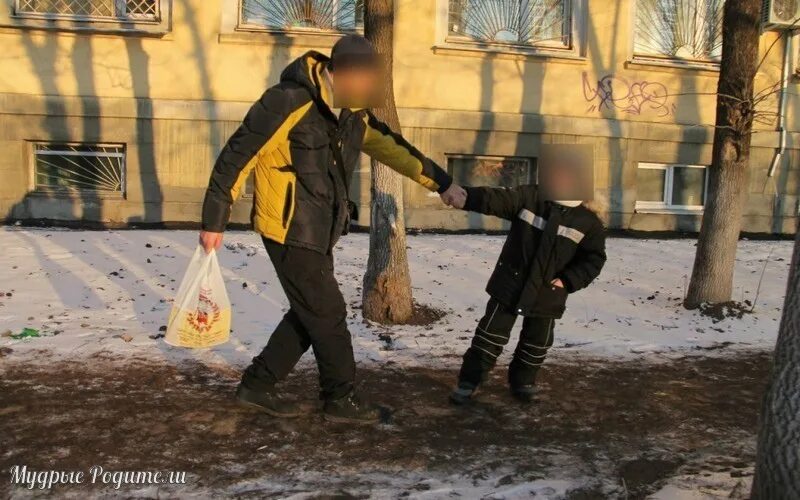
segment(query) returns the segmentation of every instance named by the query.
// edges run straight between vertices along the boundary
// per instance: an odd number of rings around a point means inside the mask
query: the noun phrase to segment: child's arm
[[[503,218],[510,220],[514,219],[518,214],[524,204],[527,197],[535,197],[536,189],[532,186],[520,186],[515,188],[469,187],[463,187],[467,192],[467,199],[463,209]]]
[[[588,286],[600,273],[606,261],[605,242],[605,230],[599,220],[581,241],[575,254],[565,269],[558,275],[568,292],[572,293]]]

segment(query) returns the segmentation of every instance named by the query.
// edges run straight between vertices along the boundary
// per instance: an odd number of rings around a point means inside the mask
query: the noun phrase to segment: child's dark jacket
[[[527,185],[511,189],[480,187],[467,187],[468,197],[464,209],[511,220],[511,228],[496,266],[485,290],[495,299],[523,316],[559,318],[563,315],[567,294],[588,286],[599,274],[606,260],[604,227],[595,213],[583,206],[569,207],[538,199],[536,186]],[[554,287],[549,283],[556,278],[561,279],[566,288]]]

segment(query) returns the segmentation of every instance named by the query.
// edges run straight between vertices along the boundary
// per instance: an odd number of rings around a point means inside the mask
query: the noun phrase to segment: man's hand
[[[564,288],[564,284],[563,283],[560,279],[556,278],[557,279],[553,279],[550,283],[555,287],[562,288]]]
[[[451,184],[451,186],[444,192],[440,195],[442,200],[445,204],[459,209],[463,209],[465,205],[467,197],[467,192],[460,186],[456,184]]]
[[[222,244],[223,240],[223,233],[206,231],[200,231],[199,241],[200,245],[202,245],[206,253],[210,253],[212,250],[216,250],[220,248]]]

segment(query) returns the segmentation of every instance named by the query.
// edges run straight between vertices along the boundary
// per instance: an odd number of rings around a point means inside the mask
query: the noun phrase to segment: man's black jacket
[[[447,173],[365,109],[343,109],[338,117],[331,110],[333,98],[325,81],[328,58],[318,52],[310,51],[289,65],[282,73],[280,83],[269,89],[252,107],[239,128],[229,140],[220,154],[212,172],[203,207],[202,226],[205,231],[222,232],[226,228],[232,205],[249,175],[254,175],[252,222],[255,230],[265,237],[278,243],[303,247],[324,253],[329,252],[349,221],[347,185],[362,151],[432,191],[443,192],[451,185],[451,178]]]
[[[464,209],[511,220],[511,228],[494,271],[485,290],[495,299],[524,316],[559,318],[563,315],[567,294],[588,286],[599,274],[606,260],[604,227],[596,214],[584,206],[569,207],[538,199],[536,186],[527,185],[511,189],[480,187],[467,187],[468,197]],[[560,277],[566,288],[554,287],[549,283]]]

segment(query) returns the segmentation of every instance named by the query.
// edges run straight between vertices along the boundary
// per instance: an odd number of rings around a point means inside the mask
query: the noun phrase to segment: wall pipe
[[[768,177],[773,177],[777,168],[781,162],[785,153],[787,140],[786,119],[787,92],[790,75],[790,60],[792,56],[794,33],[791,29],[784,32],[786,39],[783,57],[783,62],[781,86],[779,101],[779,114],[778,118],[779,122],[778,126],[779,134],[779,145],[769,169],[768,173]]]

